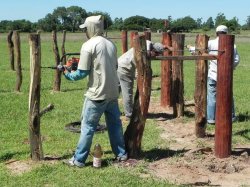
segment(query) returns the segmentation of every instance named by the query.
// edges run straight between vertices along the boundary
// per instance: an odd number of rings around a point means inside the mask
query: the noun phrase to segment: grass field
[[[152,177],[148,174],[146,167],[148,163],[157,158],[151,158],[145,157],[140,164],[132,168],[120,168],[114,167],[111,163],[113,156],[109,143],[107,132],[97,134],[94,136],[93,145],[100,142],[104,152],[104,166],[100,169],[95,169],[91,167],[92,158],[90,155],[87,161],[87,167],[82,169],[72,168],[63,165],[61,161],[53,162],[44,161],[38,164],[30,163],[30,150],[28,142],[29,135],[28,130],[28,101],[30,76],[29,67],[29,55],[28,34],[21,33],[21,41],[23,84],[22,82],[21,93],[14,93],[16,77],[16,73],[10,69],[6,38],[6,34],[0,34],[0,111],[1,115],[0,128],[0,186],[111,186],[174,186],[165,181],[160,180]],[[61,92],[52,92],[54,74],[53,70],[42,69],[41,82],[41,109],[50,103],[54,104],[55,109],[41,117],[41,132],[43,140],[43,148],[45,156],[51,156],[65,158],[69,158],[74,150],[80,134],[75,134],[64,130],[64,126],[71,122],[78,121],[80,117],[82,107],[83,95],[86,89],[87,80],[72,82],[62,79]],[[250,33],[245,32],[236,37],[236,41],[239,53],[241,57],[241,61],[234,73],[234,80],[233,84],[236,109],[236,113],[239,119],[233,126],[233,145],[249,143],[250,137],[249,107],[250,103],[249,98],[250,88],[249,84],[250,80],[249,72],[250,68],[250,57],[249,53],[250,45]],[[166,146],[159,136],[160,131],[155,125],[154,121],[150,118],[147,122],[143,138],[142,147],[144,155],[157,148],[166,148]],[[189,100],[193,99],[195,75],[194,62],[188,61],[184,63],[184,71],[185,99]],[[42,49],[42,66],[50,66],[55,64],[50,33],[41,33]],[[86,40],[82,33],[68,33],[66,41],[66,52],[79,52],[82,42]],[[7,164],[10,160],[28,162],[32,169],[20,174],[14,174],[7,168]],[[153,75],[160,75],[160,61],[152,61]],[[186,34],[186,43],[194,44],[196,33]],[[152,42],[161,41],[161,34],[152,34]],[[121,44],[120,40],[115,40],[118,50],[118,55],[121,55]],[[153,80],[153,89],[161,87],[159,81]],[[151,94],[155,98],[160,97],[160,89]],[[118,37],[120,33],[116,32],[107,34],[111,37]],[[61,34],[58,32],[58,46],[61,47]],[[206,33],[213,37],[211,33]],[[210,130],[215,127],[209,127]]]

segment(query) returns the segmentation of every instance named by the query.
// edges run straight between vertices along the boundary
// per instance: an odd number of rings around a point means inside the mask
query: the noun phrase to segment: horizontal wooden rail
[[[191,56],[159,56],[151,57],[151,60],[217,60],[218,56],[216,55],[193,55]]]

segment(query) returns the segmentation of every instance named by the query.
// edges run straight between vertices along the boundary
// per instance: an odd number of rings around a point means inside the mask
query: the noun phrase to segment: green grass
[[[95,169],[91,167],[92,158],[90,155],[87,161],[87,167],[82,169],[70,168],[64,165],[59,161],[54,164],[45,161],[38,164],[30,171],[26,172],[21,175],[13,175],[7,168],[5,162],[11,159],[25,161],[30,160],[30,150],[28,142],[28,101],[30,76],[29,67],[29,54],[28,35],[21,33],[22,40],[21,47],[22,56],[23,80],[20,94],[14,92],[16,77],[16,73],[10,70],[6,40],[6,34],[0,34],[0,66],[1,70],[0,79],[0,111],[1,115],[0,128],[0,186],[111,186],[172,186],[169,182],[153,178],[148,173],[146,168],[147,164],[160,158],[169,156],[168,144],[159,137],[160,131],[156,126],[156,122],[151,119],[147,120],[142,142],[143,159],[139,165],[133,168],[118,168],[110,164],[113,157],[109,143],[107,132],[96,134],[94,137],[93,144],[100,143],[104,151],[104,167],[100,169]],[[80,134],[75,134],[64,130],[64,126],[71,122],[79,120],[82,107],[83,95],[86,89],[87,80],[72,82],[67,81],[62,76],[61,92],[52,92],[54,74],[53,70],[46,69],[42,69],[41,82],[41,109],[45,107],[50,103],[54,104],[55,109],[41,117],[41,133],[43,140],[43,148],[45,156],[48,155],[69,158],[74,150]],[[249,109],[250,103],[248,95],[250,91],[249,84],[250,55],[249,54],[250,43],[242,39],[243,36],[239,36],[238,50],[241,56],[241,63],[235,72],[234,81],[234,92],[236,108],[236,113],[239,117],[239,121],[233,125],[233,146],[237,143],[245,144],[249,142],[250,137],[249,126]],[[194,66],[194,62],[184,62],[184,71],[185,99],[189,100],[193,99],[195,75]],[[41,37],[42,43],[42,66],[50,66],[55,64],[50,33],[42,33]],[[65,46],[67,52],[77,52],[81,49],[82,41],[86,40],[82,33],[68,33]],[[153,79],[153,88],[152,97],[160,99],[160,61],[152,61],[153,74],[159,77]],[[157,34],[152,34],[152,41],[161,41],[161,35]],[[119,39],[115,41],[118,49],[118,55],[121,55],[121,44]],[[187,42],[194,42],[196,33],[188,36]],[[58,46],[61,47],[61,35],[59,32],[58,37]],[[107,35],[118,37],[120,33],[116,32]],[[140,177],[144,173],[149,177]],[[244,32],[246,39],[248,34]],[[210,131],[215,127],[209,127]],[[123,126],[125,131],[126,125]]]

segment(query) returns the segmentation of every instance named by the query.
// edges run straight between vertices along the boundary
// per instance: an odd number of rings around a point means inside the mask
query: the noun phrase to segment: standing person
[[[133,105],[133,88],[136,71],[136,63],[134,57],[134,48],[130,48],[128,51],[118,58],[118,67],[117,72],[120,84],[124,109],[126,120],[130,119],[132,115]],[[162,54],[164,50],[166,47],[164,46],[160,43],[154,43],[154,45],[151,41],[147,40],[146,39],[146,43],[148,54],[149,52],[151,56],[159,55],[157,54]]]
[[[65,77],[69,80],[79,80],[89,75],[88,88],[86,92],[81,117],[81,133],[77,147],[73,157],[65,163],[71,166],[83,167],[89,154],[94,133],[97,127],[99,120],[104,112],[110,142],[112,150],[118,160],[123,161],[127,159],[127,154],[125,150],[125,146],[118,102],[119,91],[118,86],[118,79],[116,70],[117,66],[117,50],[114,44],[103,36],[104,29],[102,15],[97,16],[90,16],[85,20],[84,24],[80,25],[80,28],[85,29],[86,34],[88,41],[81,46],[80,59],[77,71],[69,73],[68,71],[64,72]]]
[[[216,105],[216,93],[217,73],[217,60],[210,60],[209,68],[208,72],[207,89],[207,123],[209,124],[213,124],[215,123]],[[224,25],[219,25],[216,29],[216,38],[212,40],[209,40],[208,45],[209,54],[216,55],[218,55],[219,35],[222,34],[227,34],[228,32],[228,28]],[[240,62],[240,58],[236,48],[236,45],[234,45],[234,60],[233,65],[234,69],[239,63]],[[232,106],[232,119],[233,123],[236,120],[234,104],[234,100],[233,99]],[[193,46],[188,46],[189,50],[191,51],[195,50]]]

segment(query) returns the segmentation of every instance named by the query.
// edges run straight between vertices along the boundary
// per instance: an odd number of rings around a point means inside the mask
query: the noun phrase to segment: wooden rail
[[[203,54],[204,55],[200,55],[184,56],[161,56],[151,57],[151,60],[217,60],[218,56],[217,58],[217,55],[213,55]]]

